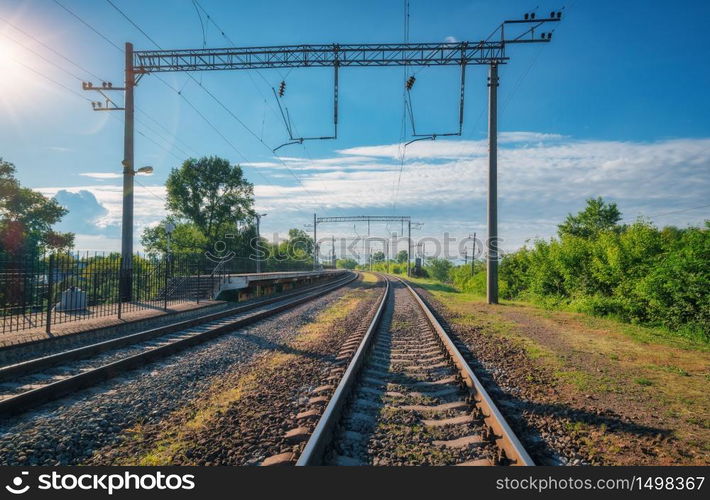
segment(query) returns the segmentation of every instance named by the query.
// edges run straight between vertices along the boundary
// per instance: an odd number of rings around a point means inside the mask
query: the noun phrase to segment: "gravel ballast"
[[[152,364],[53,403],[49,403],[30,413],[4,420],[0,426],[0,463],[4,465],[70,465],[84,463],[96,450],[116,446],[124,441],[126,429],[158,423],[167,415],[195,400],[213,383],[213,379],[255,358],[266,350],[277,349],[293,338],[301,327],[309,323],[321,311],[334,303],[358,284],[353,284],[275,316]]]

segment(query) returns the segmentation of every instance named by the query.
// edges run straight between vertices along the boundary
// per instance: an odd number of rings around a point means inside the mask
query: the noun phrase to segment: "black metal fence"
[[[256,271],[256,262],[249,258],[227,256],[220,260],[204,254],[177,254],[166,257],[134,255],[130,266],[124,265],[121,256],[115,253],[73,253],[28,257],[0,258],[0,329],[2,333],[30,329],[44,329],[48,333],[53,325],[95,317],[118,316],[142,309],[165,309],[176,303],[211,299],[227,274],[252,273]],[[310,270],[313,266],[305,262],[281,261],[266,259],[261,263],[261,272]]]

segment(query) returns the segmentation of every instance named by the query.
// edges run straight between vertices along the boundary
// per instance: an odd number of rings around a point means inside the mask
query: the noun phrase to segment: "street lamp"
[[[143,174],[148,175],[152,174],[154,170],[152,166],[143,166],[145,167],[141,167],[136,171],[134,172],[137,174]]]
[[[260,221],[261,217],[264,217],[268,214],[264,213],[260,214],[258,213],[254,213],[254,217],[256,218],[257,241],[256,250],[256,272],[257,274],[261,272],[261,262],[259,245],[260,241]]]
[[[137,170],[133,169],[130,162],[123,160],[123,195],[122,218],[122,242],[121,246],[122,266],[120,289],[121,300],[126,302],[132,300],[132,270],[133,236],[134,175],[139,174],[150,175],[153,171],[153,166],[147,166],[141,167]]]

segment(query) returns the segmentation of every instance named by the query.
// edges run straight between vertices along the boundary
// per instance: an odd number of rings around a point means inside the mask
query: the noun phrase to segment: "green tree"
[[[396,257],[396,261],[401,264],[406,263],[408,259],[409,255],[407,251],[408,250],[401,250],[397,253]]]
[[[289,238],[276,244],[267,241],[263,239],[260,244],[261,251],[266,254],[265,269],[269,271],[286,270],[303,270],[312,268],[314,243],[312,238],[304,231],[296,228],[293,228],[288,231]],[[256,249],[252,245],[252,255],[255,255]]]
[[[178,168],[172,170],[166,182],[167,194],[166,209],[179,220],[192,223],[210,242],[221,238],[225,223],[235,223],[251,218],[253,213],[253,185],[247,181],[239,165],[231,165],[228,160],[213,156],[198,159],[188,159]]]
[[[336,262],[336,266],[337,268],[346,269],[354,269],[357,267],[358,263],[354,259],[348,258],[346,259],[338,259]]]
[[[378,251],[373,253],[371,258],[373,262],[384,262],[385,258],[385,254],[381,251]]]
[[[156,226],[145,228],[141,236],[141,243],[148,253],[157,253],[161,254],[167,252],[167,242],[168,240],[165,228],[168,222],[175,224],[175,229],[171,236],[171,251],[179,253],[198,253],[203,251],[209,247],[209,240],[195,224],[191,222],[180,223],[175,221],[175,217],[168,217]]]
[[[443,282],[450,282],[450,272],[453,266],[451,262],[445,259],[433,258],[428,260],[425,267],[429,275],[433,278]]]
[[[303,260],[312,257],[314,246],[314,239],[304,231],[296,228],[291,228],[288,232],[289,239],[286,243],[287,255],[297,260]]]
[[[60,221],[68,211],[52,199],[48,199],[40,193],[21,186],[15,177],[15,165],[5,161],[0,158],[0,243],[2,251],[14,255],[50,249],[64,250],[72,247],[74,242],[74,235],[70,233],[60,233],[53,230],[52,226]]]
[[[567,235],[588,238],[595,236],[601,232],[618,228],[617,224],[621,219],[621,213],[618,209],[616,203],[607,203],[600,197],[595,199],[591,198],[586,200],[587,206],[576,215],[569,214],[564,222],[558,226],[558,233],[561,237]]]

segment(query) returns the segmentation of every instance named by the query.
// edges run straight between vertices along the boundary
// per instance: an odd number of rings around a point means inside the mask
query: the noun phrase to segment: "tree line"
[[[168,215],[160,222],[144,229],[141,236],[141,243],[149,256],[163,256],[168,250],[168,235],[165,228],[170,224],[174,229],[170,237],[170,252],[182,254],[205,254],[217,260],[224,256],[242,261],[252,267],[258,254],[262,262],[262,271],[312,267],[313,239],[300,229],[291,229],[284,241],[272,243],[260,237],[257,241],[253,186],[246,178],[241,166],[232,164],[226,159],[214,156],[207,156],[198,159],[190,158],[171,170],[166,182],[166,208]],[[16,169],[14,165],[0,158],[0,259],[27,262],[39,258],[47,252],[66,252],[74,249],[74,234],[55,231],[52,226],[58,223],[67,212],[58,202],[20,184],[15,175]]]
[[[585,209],[575,215],[570,214],[558,227],[557,237],[536,240],[502,258],[499,273],[500,294],[503,298],[525,300],[551,307],[562,307],[595,315],[615,317],[627,322],[666,327],[677,334],[710,341],[710,220],[702,227],[679,228],[670,226],[659,229],[649,221],[641,218],[630,224],[622,224],[622,215],[616,204],[597,198],[588,200]],[[463,291],[485,294],[486,280],[484,263],[476,262],[474,266],[455,266],[437,259],[427,263],[426,270],[435,278],[450,282]]]

